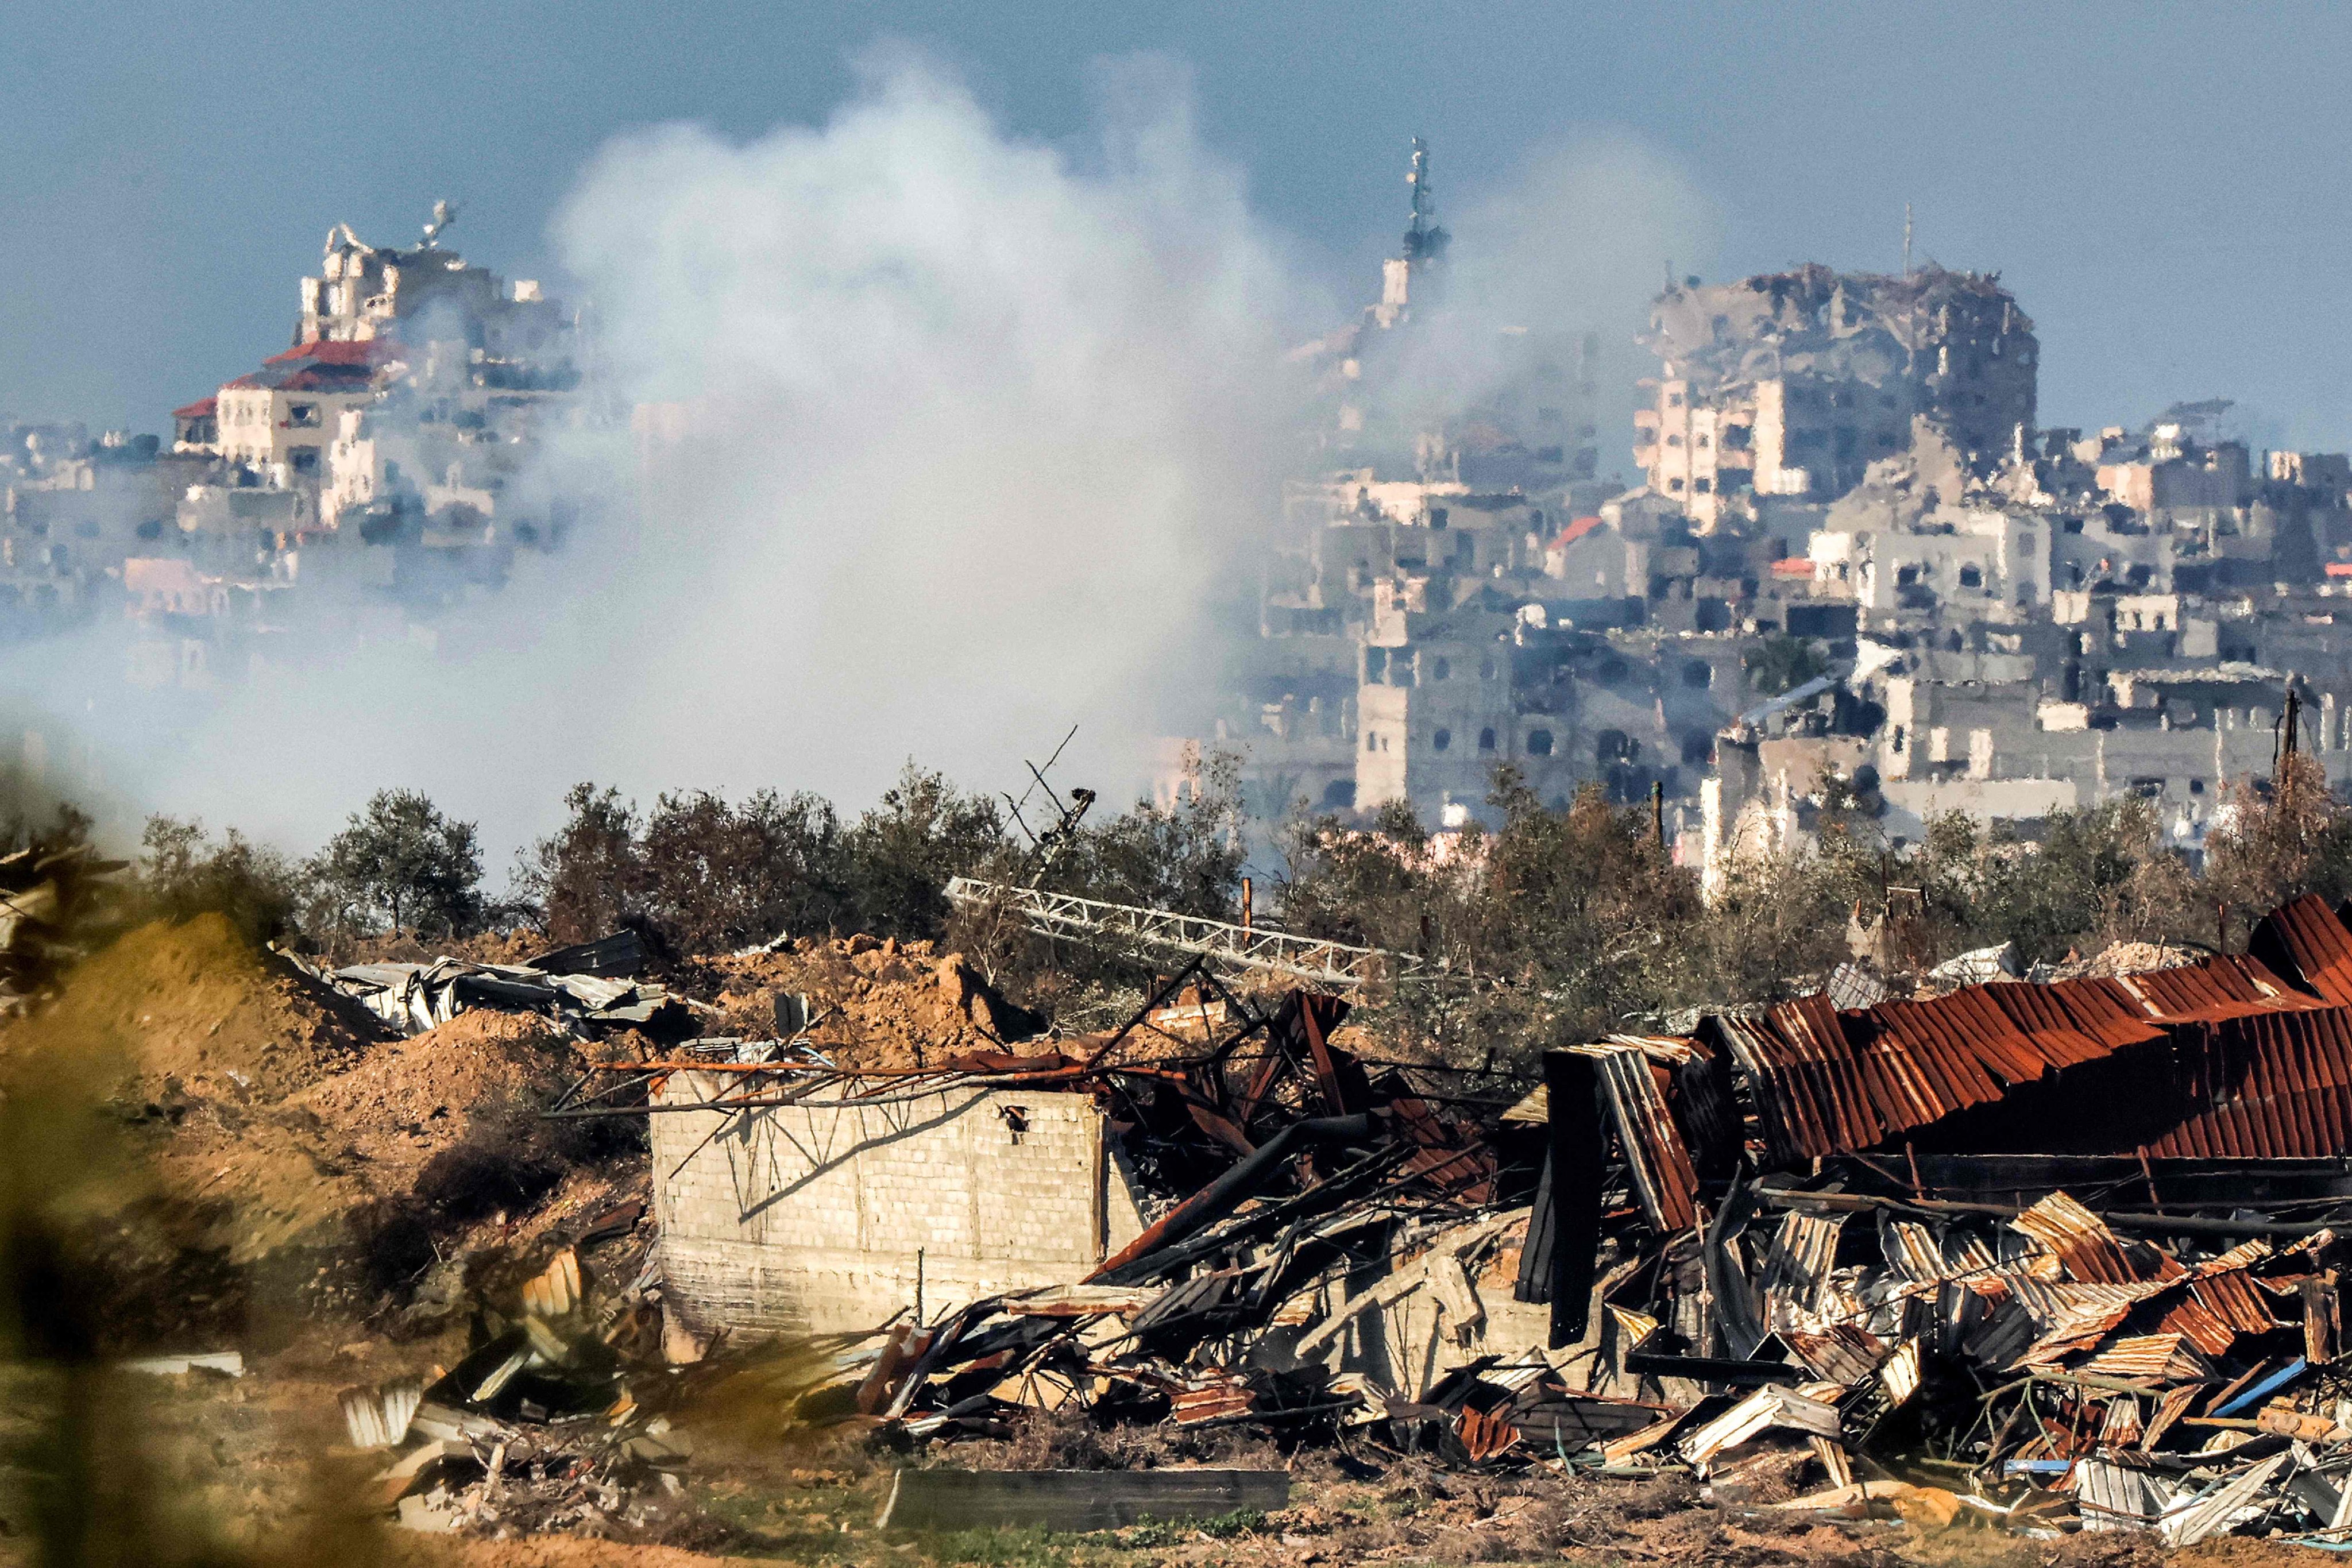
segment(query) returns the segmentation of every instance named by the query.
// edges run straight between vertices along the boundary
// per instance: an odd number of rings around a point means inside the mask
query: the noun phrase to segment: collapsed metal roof
[[[2352,926],[2315,896],[2279,909],[2257,926],[2250,954],[2215,955],[2191,964],[2119,978],[1990,982],[1935,998],[1841,1010],[1817,994],[1753,1015],[1707,1017],[1693,1037],[1611,1040],[1576,1049],[1598,1061],[1601,1109],[1613,1124],[1635,1196],[1653,1222],[1671,1230],[1693,1224],[1702,1171],[1736,1164],[1742,1139],[1754,1137],[1769,1166],[1882,1149],[2267,1159],[2331,1157],[2352,1146]],[[1721,1109],[1738,1101],[1753,1113],[1744,1132]]]

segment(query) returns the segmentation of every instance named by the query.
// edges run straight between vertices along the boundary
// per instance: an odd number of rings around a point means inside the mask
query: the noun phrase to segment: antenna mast
[[[1416,135],[1412,141],[1412,154],[1407,180],[1412,191],[1409,222],[1403,239],[1404,259],[1417,267],[1438,261],[1451,236],[1434,221],[1433,194],[1429,174],[1427,147],[1423,139]]]

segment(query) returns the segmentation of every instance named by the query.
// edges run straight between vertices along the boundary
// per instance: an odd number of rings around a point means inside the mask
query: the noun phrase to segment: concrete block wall
[[[764,1333],[828,1333],[868,1329],[919,1302],[925,1317],[987,1294],[1077,1279],[1140,1228],[1140,1213],[1121,1163],[1108,1158],[1105,1117],[1089,1095],[1015,1089],[951,1090],[876,1106],[783,1106],[738,1113],[683,1111],[650,1117],[662,1258],[669,1301],[693,1327]],[[718,1076],[679,1073],[666,1082],[656,1104],[709,1099]]]

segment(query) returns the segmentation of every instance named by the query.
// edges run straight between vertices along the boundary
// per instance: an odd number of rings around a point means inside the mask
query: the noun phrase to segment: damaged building
[[[508,492],[550,429],[583,419],[577,316],[527,279],[508,282],[443,244],[453,214],[444,205],[415,247],[372,247],[343,225],[328,234],[320,276],[303,279],[292,345],[173,414],[173,440],[25,426],[15,432],[0,511],[0,625],[18,635],[39,634],[118,612],[130,623],[123,673],[133,687],[210,689],[268,659],[289,626],[333,616],[339,626],[395,637],[461,595],[501,584],[515,551],[551,546],[569,519],[543,502],[519,510]]]
[[[641,1279],[675,1358],[693,1360],[730,1337],[813,1336],[827,1358],[798,1395],[797,1414],[926,1446],[1003,1435],[1024,1411],[1083,1412],[1097,1426],[1225,1426],[1485,1471],[1696,1472],[1737,1501],[1742,1476],[1811,1477],[1794,1510],[1922,1500],[1999,1529],[2144,1531],[2175,1546],[2254,1528],[2323,1542],[2352,1515],[2352,1429],[2341,1425],[2340,1226],[2352,1222],[2352,925],[2312,898],[2271,912],[2242,954],[2103,960],[2063,975],[1948,984],[1905,999],[1824,994],[1549,1051],[1540,1089],[1521,1100],[1482,1098],[1445,1068],[1381,1066],[1339,1035],[1349,1005],[1332,994],[1239,995],[1192,965],[1119,1030],[952,1056],[912,1070],[840,1068],[803,1039],[691,1041],[590,1074],[552,1113],[650,1115],[660,1239]],[[1181,1037],[1161,1026],[1191,1005],[1203,1026]]]
[[[1898,276],[1841,274],[1816,266],[1709,287],[1691,279],[1657,298],[1643,342],[1662,361],[1654,405],[1637,413],[1635,458],[1654,492],[1678,500],[1703,528],[1717,522],[1728,497],[1743,492],[1831,500],[1858,484],[1871,463],[1908,450],[1916,419],[1943,433],[1974,472],[1986,473],[2035,428],[2038,346],[2031,323],[1995,277],[1929,268]]]
[[[2036,425],[2039,344],[2032,321],[1998,276],[1929,266],[1881,276],[1810,266],[1723,284],[1682,279],[1660,293],[1642,342],[1658,361],[1636,416],[1632,488],[1426,460],[1470,413],[1425,408],[1419,449],[1360,436],[1343,466],[1288,487],[1285,543],[1269,559],[1256,640],[1206,742],[1240,750],[1254,810],[1366,811],[1402,801],[1433,826],[1480,817],[1495,766],[1513,765],[1551,803],[1595,784],[1620,804],[1658,795],[1677,859],[1718,882],[1729,858],[1805,842],[1805,824],[1832,784],[1865,797],[1892,848],[1916,842],[1932,816],[1954,810],[2032,836],[2047,815],[2137,795],[2158,803],[2169,844],[2193,858],[2232,783],[2269,772],[2290,698],[2300,710],[2304,750],[2338,778],[2347,753],[2342,596],[2352,590],[2352,467],[2338,454],[2253,450],[2235,434],[2226,399],[2176,404],[2139,428],[2044,429]],[[1376,357],[1334,372],[1349,387],[1370,387]],[[1387,342],[1413,325],[1400,312],[1365,328]]]

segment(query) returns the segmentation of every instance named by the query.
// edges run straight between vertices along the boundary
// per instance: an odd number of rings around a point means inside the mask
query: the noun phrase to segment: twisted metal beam
[[[1377,978],[1393,978],[1418,968],[1421,961],[1409,955],[1163,910],[1111,903],[1067,894],[956,877],[947,884],[947,896],[958,905],[1000,908],[1022,920],[1030,930],[1043,935],[1085,939],[1117,938],[1172,952],[1196,954],[1234,966],[1286,975],[1326,986],[1356,987]]]

